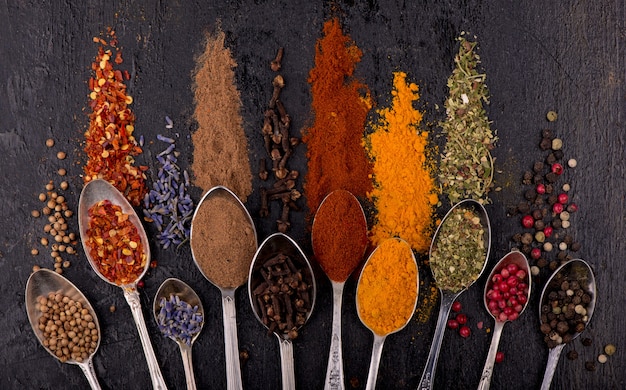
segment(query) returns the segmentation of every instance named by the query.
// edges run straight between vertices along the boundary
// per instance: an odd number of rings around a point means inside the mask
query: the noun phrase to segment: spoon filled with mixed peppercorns
[[[565,345],[575,339],[583,332],[590,321],[596,305],[596,284],[594,275],[590,266],[586,261],[579,259],[574,259],[566,262],[555,270],[544,286],[541,296],[539,312],[541,325],[540,330],[544,336],[544,340],[550,349],[547,365],[541,387],[542,390],[549,390],[552,379],[559,360],[560,355]]]
[[[100,388],[93,364],[92,359],[100,344],[100,329],[98,321],[92,306],[79,289],[67,279],[53,271],[46,269],[41,269],[31,274],[26,285],[25,300],[28,317],[33,330],[40,342],[50,354],[63,363],[76,364],[81,368],[88,381],[91,388],[95,390]]]
[[[157,389],[167,389],[151,343],[142,310],[137,285],[150,266],[150,247],[145,231],[137,214],[123,194],[107,181],[100,179],[93,179],[84,186],[80,196],[78,214],[80,236],[86,256],[91,266],[99,277],[108,283],[122,288],[126,300],[129,305],[139,333],[140,339],[148,365],[153,387]]]

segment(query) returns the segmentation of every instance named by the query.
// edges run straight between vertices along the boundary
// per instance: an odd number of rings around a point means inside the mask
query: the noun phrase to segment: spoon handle
[[[434,381],[434,375],[436,372],[436,368],[438,357],[446,327],[447,318],[453,302],[458,294],[450,294],[442,291],[440,309],[433,340],[425,368],[418,387],[419,390],[429,390],[433,389]]]
[[[500,321],[496,321],[494,326],[494,330],[489,350],[478,387],[478,390],[487,390],[490,388],[490,384],[499,343],[503,328],[505,323]]]
[[[550,350],[547,364],[546,369],[543,380],[541,386],[541,390],[549,390],[559,359],[561,353],[565,345],[566,344],[560,344]]]
[[[192,350],[191,346],[185,344],[181,344],[180,347],[181,356],[185,373],[186,382],[187,390],[196,390],[196,385],[193,366],[192,359]]]
[[[282,386],[282,390],[295,390],[295,374],[294,365],[293,346],[291,341],[287,339],[283,339],[279,337],[279,342],[281,362]]]
[[[92,390],[101,390],[94,368],[92,359],[88,359],[86,362],[78,364],[87,379],[90,386]]]
[[[374,338],[371,357],[370,364],[366,386],[366,390],[374,390],[376,385],[378,371],[383,348],[385,337],[374,334]]]
[[[227,390],[242,390],[242,385],[241,372],[239,362],[238,339],[237,335],[235,297],[235,290],[230,290],[222,292],[222,302],[224,326],[225,356],[227,383]]]
[[[341,321],[342,305],[342,299],[344,283],[331,281],[333,289],[333,306],[332,329],[331,342],[325,382],[324,390],[342,390],[345,388],[344,383],[344,377],[342,353]]]
[[[130,307],[134,319],[139,333],[140,339],[147,362],[154,390],[166,390],[167,388],[159,367],[148,333],[142,312],[139,294],[138,293],[135,287],[123,288],[125,298]]]

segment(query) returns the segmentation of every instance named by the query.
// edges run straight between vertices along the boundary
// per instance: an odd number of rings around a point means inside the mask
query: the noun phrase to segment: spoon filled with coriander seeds
[[[431,244],[429,254],[429,263],[435,282],[441,293],[440,309],[433,340],[425,368],[418,386],[418,390],[429,390],[433,389],[438,357],[446,327],[447,319],[452,305],[459,295],[474,283],[485,270],[490,251],[491,237],[491,230],[489,218],[485,209],[481,203],[472,199],[465,199],[455,204],[444,217],[435,232]]]
[[[26,285],[25,301],[28,318],[34,333],[47,352],[63,363],[75,364],[79,366],[87,379],[92,390],[101,390],[94,368],[92,360],[100,344],[100,329],[98,321],[92,306],[79,289],[67,279],[53,271],[46,269],[40,269],[30,275]]]
[[[192,360],[192,346],[199,335],[204,324],[204,311],[202,303],[195,291],[187,284],[176,278],[168,278],[161,285],[155,295],[153,306],[154,316],[160,331],[178,344],[181,354],[188,390],[196,390],[196,385]]]

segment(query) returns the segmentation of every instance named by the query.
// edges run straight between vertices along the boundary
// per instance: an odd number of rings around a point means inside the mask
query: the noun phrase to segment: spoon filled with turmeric
[[[344,377],[342,351],[341,324],[342,299],[345,282],[353,271],[361,262],[368,244],[367,233],[367,224],[363,210],[358,200],[348,190],[335,190],[326,196],[316,212],[312,227],[312,245],[315,258],[331,282],[333,293],[333,310],[331,342],[324,389],[344,389]]]
[[[374,333],[374,339],[366,389],[371,390],[375,389],[377,375],[384,342],[387,336],[403,329],[408,323],[415,311],[418,295],[419,277],[417,264],[411,248],[407,242],[398,238],[390,238],[383,241],[372,253],[366,262],[359,278],[356,294],[356,304],[359,317],[362,323]]]

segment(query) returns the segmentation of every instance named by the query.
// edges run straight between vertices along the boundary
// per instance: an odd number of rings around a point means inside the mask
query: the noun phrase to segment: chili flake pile
[[[97,56],[92,64],[93,75],[89,80],[90,98],[89,107],[93,110],[89,113],[90,125],[84,135],[86,140],[84,150],[89,158],[84,168],[85,175],[84,179],[85,183],[97,178],[105,179],[115,186],[129,201],[133,206],[138,206],[143,199],[147,189],[145,183],[146,177],[144,173],[146,166],[134,166],[134,157],[142,153],[142,150],[133,136],[135,116],[129,106],[133,102],[133,98],[126,93],[126,86],[123,80],[130,80],[129,72],[113,68],[123,63],[121,52],[117,47],[117,41],[114,30],[109,29],[108,34],[111,39],[108,44],[104,39],[96,37],[92,40],[100,45]]]
[[[460,44],[459,53],[454,57],[455,67],[447,83],[449,90],[449,97],[445,102],[447,117],[440,125],[447,139],[441,161],[439,179],[442,186],[442,190],[452,204],[464,199],[471,198],[483,204],[489,202],[488,193],[493,186],[493,179],[494,159],[490,153],[497,139],[492,132],[483,104],[488,102],[488,90],[485,84],[486,75],[478,73],[477,66],[480,62],[480,56],[475,52],[476,42],[468,42],[463,35],[457,39]]]
[[[147,260],[147,256],[143,249],[140,236],[136,227],[129,219],[129,214],[124,213],[119,205],[112,204],[109,200],[103,200],[90,207],[88,211],[89,220],[86,232],[87,239],[86,243],[89,248],[89,252],[101,274],[111,282],[118,285],[128,284],[136,280],[143,273]]]

